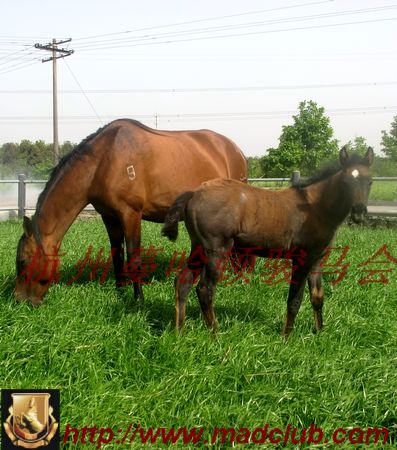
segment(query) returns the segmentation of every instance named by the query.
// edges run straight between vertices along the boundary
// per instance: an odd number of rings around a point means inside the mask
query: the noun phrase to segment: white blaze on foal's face
[[[351,174],[354,178],[357,178],[360,174],[358,170],[356,169],[354,169]]]

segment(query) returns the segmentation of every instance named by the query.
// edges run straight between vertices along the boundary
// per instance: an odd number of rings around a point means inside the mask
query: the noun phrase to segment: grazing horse
[[[59,263],[59,249],[64,235],[81,210],[89,203],[100,213],[108,233],[112,251],[113,263],[117,287],[125,283],[124,246],[126,246],[127,260],[140,267],[141,219],[163,223],[167,211],[178,195],[185,191],[195,189],[204,181],[220,177],[225,177],[245,181],[247,176],[247,164],[241,151],[230,139],[209,130],[191,131],[157,131],[131,119],[121,119],[112,122],[85,139],[55,167],[37,203],[36,212],[32,219],[24,218],[24,233],[19,242],[17,252],[17,278],[15,292],[17,300],[29,300],[34,304],[40,304],[51,283],[53,266]],[[143,299],[142,285],[134,281],[134,297]],[[30,264],[34,258],[34,267]]]
[[[191,253],[186,266],[176,279],[176,325],[179,330],[184,325],[186,299],[195,279],[200,276],[196,291],[206,324],[213,330],[216,326],[213,302],[216,286],[222,272],[225,259],[232,247],[243,249],[251,248],[254,255],[265,257],[292,258],[292,272],[287,305],[287,313],[283,334],[287,337],[292,330],[302,299],[306,280],[308,280],[311,300],[317,331],[322,328],[323,293],[320,263],[334,237],[336,230],[350,212],[354,222],[362,222],[365,215],[371,181],[369,169],[373,161],[373,150],[369,147],[364,158],[356,155],[350,157],[344,147],[340,152],[339,165],[329,168],[317,176],[296,186],[280,191],[274,191],[257,188],[232,180],[219,179],[205,182],[196,191],[183,193],[170,208],[163,227],[163,234],[172,240],[176,239],[178,232],[178,221],[183,217],[191,240]]]

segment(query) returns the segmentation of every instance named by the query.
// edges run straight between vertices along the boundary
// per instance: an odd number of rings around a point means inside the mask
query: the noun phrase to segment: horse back
[[[258,248],[263,257],[268,250],[280,249],[286,251],[295,247],[304,248],[315,245],[317,240],[322,243],[325,239],[321,232],[321,225],[315,219],[312,206],[293,189],[287,189],[280,191],[275,191],[257,188],[232,180],[216,179],[203,183],[189,202],[187,206],[185,222],[191,236],[196,241],[200,242],[205,246],[212,246],[208,240],[229,242],[233,240],[234,244],[240,247]]]
[[[103,199],[108,203],[113,204],[120,200],[143,211],[144,218],[161,221],[169,207],[177,196],[185,191],[196,189],[202,182],[219,177],[247,180],[247,164],[241,151],[230,139],[209,130],[191,131],[161,131],[153,130],[134,121],[120,120],[112,123],[90,143],[98,162],[90,196]]]

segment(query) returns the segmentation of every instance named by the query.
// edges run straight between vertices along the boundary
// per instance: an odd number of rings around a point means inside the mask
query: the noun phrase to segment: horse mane
[[[339,172],[342,168],[339,161],[328,164],[317,173],[310,177],[299,182],[292,187],[296,188],[301,189],[320,182],[329,178]],[[367,164],[362,156],[358,154],[352,154],[344,167],[350,168],[349,167],[357,165],[367,165]]]
[[[84,139],[72,150],[61,158],[56,166],[52,170],[49,178],[46,184],[44,190],[40,194],[38,198],[36,207],[36,211],[39,211],[43,203],[48,191],[49,191],[59,176],[66,168],[71,166],[74,162],[81,158],[87,153],[89,152],[91,148],[89,144],[90,141],[104,130],[110,123],[100,128],[95,132],[91,134]]]
[[[91,150],[90,141],[102,132],[106,128],[117,121],[126,121],[144,130],[155,134],[158,131],[149,127],[134,119],[124,118],[126,119],[117,119],[101,127],[96,131],[85,138],[70,152],[62,157],[56,166],[52,170],[44,189],[39,195],[36,206],[36,211],[39,211],[43,203],[48,192],[58,178],[58,177],[66,168],[71,166],[73,163],[81,158]]]

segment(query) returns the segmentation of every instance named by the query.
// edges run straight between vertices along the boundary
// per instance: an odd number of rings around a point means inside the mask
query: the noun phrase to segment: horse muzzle
[[[354,205],[351,210],[351,218],[354,223],[359,224],[363,222],[364,221],[367,214],[367,208],[366,206],[362,204],[357,204],[359,205]]]
[[[24,303],[29,303],[33,306],[40,306],[43,302],[43,298],[38,295],[26,292],[26,290],[16,288],[14,291],[14,296],[17,302]]]

